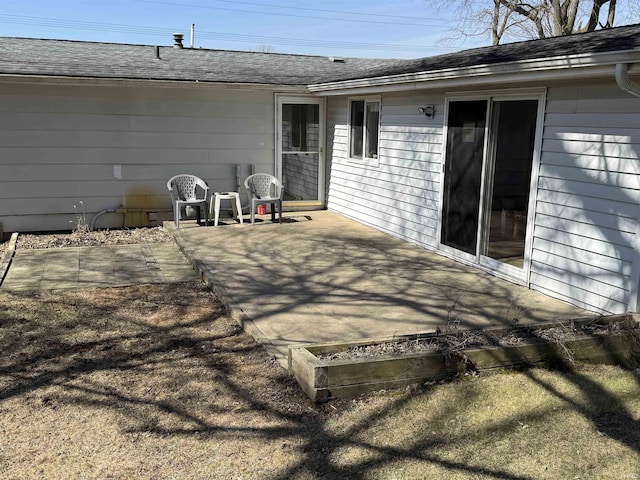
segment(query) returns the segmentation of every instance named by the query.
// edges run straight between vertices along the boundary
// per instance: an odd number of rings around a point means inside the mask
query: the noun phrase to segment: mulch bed
[[[173,241],[173,237],[159,225],[158,227],[112,230],[105,230],[89,231],[85,229],[78,229],[71,232],[63,232],[39,234],[20,234],[17,243],[17,249],[38,249],[91,246],[119,245],[153,243],[163,243]]]

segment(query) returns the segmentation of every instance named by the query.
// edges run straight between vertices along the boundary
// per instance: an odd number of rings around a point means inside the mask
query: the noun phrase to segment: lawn
[[[467,376],[449,381],[372,395],[355,400],[313,405],[301,392],[296,383],[266,352],[228,319],[216,298],[200,282],[23,295],[0,293],[0,479],[134,478],[139,479],[403,479],[450,478],[551,479],[591,478],[640,479],[640,373],[607,366],[582,368],[570,374],[539,369],[482,376]]]

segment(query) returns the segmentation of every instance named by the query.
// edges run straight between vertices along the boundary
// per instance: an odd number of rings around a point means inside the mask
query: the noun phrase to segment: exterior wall
[[[250,91],[208,86],[170,88],[127,86],[103,86],[2,84],[0,88],[0,220],[6,232],[71,229],[75,220],[73,207],[82,201],[89,221],[99,210],[118,207],[171,210],[166,182],[171,176],[181,173],[195,174],[208,182],[212,190],[238,190],[236,165],[241,165],[241,181],[251,173],[251,164],[259,172],[273,173],[274,157],[274,94],[270,91]],[[97,227],[122,226],[123,214],[110,214],[100,218]],[[147,213],[128,213],[125,218],[126,226],[147,225]]]
[[[422,246],[434,248],[437,244],[438,203],[440,186],[440,172],[444,111],[444,95],[413,95],[395,94],[382,96],[381,107],[381,122],[379,140],[379,166],[372,166],[348,160],[347,139],[348,134],[347,123],[348,99],[344,97],[333,97],[329,99],[327,109],[327,140],[328,156],[331,160],[330,181],[328,193],[328,208],[346,216]],[[418,111],[418,107],[435,104],[437,113],[434,118],[428,118]]]
[[[530,283],[532,288],[595,311],[604,312],[622,312],[627,310],[627,304],[637,293],[637,265],[640,253],[636,237],[640,200],[640,100],[620,90],[613,82],[597,84],[549,88],[548,92],[537,200]]]
[[[597,84],[550,86],[548,91],[533,232],[530,283],[531,288],[593,311],[617,313],[637,308],[636,303],[640,265],[639,224],[640,198],[640,100],[623,92],[612,82]],[[380,166],[374,167],[351,162],[347,158],[347,97],[333,97],[328,104],[328,146],[331,162],[328,207],[341,214],[427,248],[437,248],[438,204],[440,199],[444,95],[426,94],[420,95],[383,94],[380,139]],[[435,119],[427,119],[417,111],[417,107],[435,103],[437,112]]]

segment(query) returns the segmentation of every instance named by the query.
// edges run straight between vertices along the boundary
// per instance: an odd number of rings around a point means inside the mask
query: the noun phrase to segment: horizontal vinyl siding
[[[83,204],[89,221],[97,211],[122,205],[129,208],[171,209],[166,182],[174,174],[187,173],[196,175],[207,181],[212,190],[237,190],[236,173],[239,164],[243,178],[251,173],[251,164],[259,171],[273,173],[274,131],[274,107],[273,92],[245,91],[210,88],[180,88],[28,85],[5,84],[0,92],[0,220],[5,231],[24,231],[69,229],[75,219],[74,205]],[[100,218],[99,227],[120,226],[123,220],[120,214]],[[127,225],[144,225],[147,216],[131,214],[126,219]],[[122,179],[114,178],[114,165],[120,166]]]
[[[632,278],[638,253],[636,249],[640,192],[640,100],[623,93],[613,83],[597,85],[549,88],[548,92],[536,207],[530,284],[533,288],[594,311],[617,313],[625,311],[636,280]]]
[[[328,195],[328,208],[341,214],[422,246],[433,248],[437,245],[438,203],[441,175],[441,160],[443,124],[443,96],[434,97],[411,95],[384,95],[382,99],[378,165],[369,165],[348,159],[348,128],[347,121],[348,101],[346,97],[330,98],[327,107],[328,118],[327,141],[331,161],[330,184]],[[436,103],[437,117],[429,119],[419,112],[417,107]]]

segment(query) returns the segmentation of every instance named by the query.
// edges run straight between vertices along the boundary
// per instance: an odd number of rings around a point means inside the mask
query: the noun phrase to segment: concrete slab
[[[185,221],[178,230],[170,223],[165,224],[194,265],[207,276],[250,325],[254,335],[273,347],[281,362],[286,356],[288,345],[295,344],[332,342],[426,332],[445,327],[473,328],[542,322],[592,315],[586,311],[446,258],[327,211],[290,214],[283,225],[269,223],[206,227]]]
[[[133,284],[175,282],[195,280],[199,277],[173,242],[161,244],[63,248],[59,249],[25,250],[17,250],[0,290],[19,291],[70,289],[93,287],[124,286]]]

